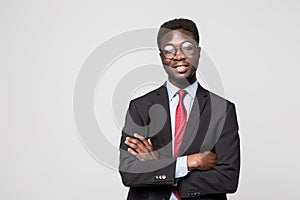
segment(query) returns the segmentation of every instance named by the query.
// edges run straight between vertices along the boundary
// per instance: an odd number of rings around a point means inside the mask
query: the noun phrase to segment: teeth
[[[188,67],[184,66],[177,66],[176,68],[177,72],[181,73],[186,71],[186,68]]]

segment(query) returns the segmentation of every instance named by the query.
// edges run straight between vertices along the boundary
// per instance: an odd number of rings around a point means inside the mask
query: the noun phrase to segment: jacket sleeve
[[[128,147],[124,142],[125,142],[126,137],[132,137],[134,133],[138,133],[146,137],[147,135],[146,125],[147,121],[145,113],[146,111],[139,109],[137,109],[137,105],[135,105],[135,101],[131,101],[128,111],[126,115],[124,129],[123,127],[122,133],[119,150],[120,150],[119,165],[119,171],[124,185],[130,187],[141,187],[150,186],[169,185],[173,185],[175,181],[175,170],[176,160],[173,158],[162,158],[154,160],[140,161],[134,156],[127,151]]]
[[[218,160],[216,167],[212,170],[207,171],[195,170],[191,171],[188,175],[180,179],[178,183],[179,189],[179,193],[182,198],[188,198],[206,195],[209,194],[217,194],[234,193],[237,189],[239,176],[240,164],[240,142],[238,132],[238,126],[236,113],[234,104],[228,103],[224,125],[220,136],[217,142],[214,147]]]

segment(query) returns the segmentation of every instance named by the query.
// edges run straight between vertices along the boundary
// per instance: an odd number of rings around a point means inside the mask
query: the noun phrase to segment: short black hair
[[[168,21],[161,25],[161,26],[158,32],[157,38],[157,42],[158,46],[160,46],[160,42],[162,37],[167,33],[173,30],[179,29],[183,29],[192,33],[194,38],[193,38],[199,45],[199,35],[198,30],[196,25],[192,20],[183,18],[178,18],[180,19],[175,19]]]

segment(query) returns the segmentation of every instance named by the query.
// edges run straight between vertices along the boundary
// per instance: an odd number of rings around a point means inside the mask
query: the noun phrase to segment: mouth
[[[185,73],[188,69],[189,68],[188,65],[178,65],[174,66],[174,67],[176,71],[176,72],[181,73]]]

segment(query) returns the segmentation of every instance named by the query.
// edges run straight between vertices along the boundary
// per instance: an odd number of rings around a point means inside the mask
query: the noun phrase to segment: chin
[[[189,82],[190,84],[190,79],[186,77],[173,77],[172,80],[179,84],[184,85],[188,84]]]
[[[193,78],[192,74],[191,76],[187,71],[186,73],[178,74],[176,74],[175,78],[179,80],[192,80]]]

